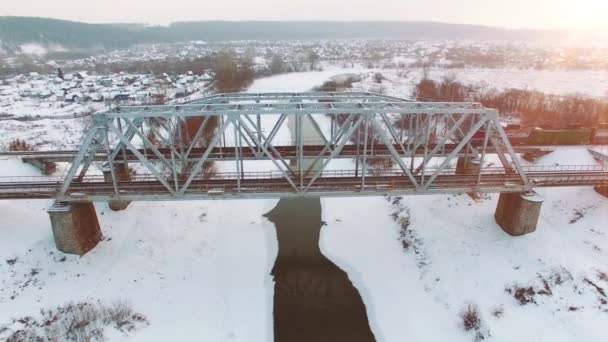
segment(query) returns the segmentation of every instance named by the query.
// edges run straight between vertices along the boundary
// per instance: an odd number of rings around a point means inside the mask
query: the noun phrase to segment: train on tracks
[[[574,127],[561,129],[523,128],[519,125],[508,125],[504,128],[510,144],[519,146],[524,145],[532,146],[553,145],[604,145],[608,144],[608,124],[603,124],[596,127],[589,128],[583,127]],[[485,131],[480,129],[473,137],[474,142],[481,144],[485,135]]]

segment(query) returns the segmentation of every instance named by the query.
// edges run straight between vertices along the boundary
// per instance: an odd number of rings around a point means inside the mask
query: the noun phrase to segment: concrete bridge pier
[[[543,200],[543,198],[534,191],[522,193],[500,193],[499,199],[495,214],[495,220],[507,234],[514,236],[519,236],[531,233],[536,230],[537,225]]]
[[[129,182],[131,179],[130,171],[128,165],[129,164],[115,164],[114,167],[114,172],[118,182]],[[108,203],[111,210],[116,211],[120,211],[124,210],[128,207],[131,202],[130,201],[116,200],[112,200],[108,202]],[[105,164],[102,169],[103,174],[105,182],[112,182],[112,175],[110,166],[107,164]]]
[[[102,238],[102,235],[95,208],[92,202],[74,203],[67,203],[55,202],[47,211],[50,217],[55,242],[57,249],[65,253],[78,255],[82,256],[94,248]]]
[[[481,169],[481,162],[479,159],[467,156],[463,156],[457,158],[456,173],[458,175],[467,175],[475,174],[475,175],[479,173]]]
[[[467,156],[458,157],[457,161],[456,170],[456,175],[477,175],[481,170],[481,161],[475,158]],[[480,193],[467,193],[472,199],[476,200],[480,198]]]
[[[37,168],[45,175],[49,175],[53,174],[56,170],[56,164],[53,162],[51,162],[34,158],[22,158],[23,162],[31,165]]]

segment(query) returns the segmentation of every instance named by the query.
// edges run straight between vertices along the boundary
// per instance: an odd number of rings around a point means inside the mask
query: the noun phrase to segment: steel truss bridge
[[[608,185],[608,168],[604,165],[586,165],[539,167],[523,167],[498,120],[498,112],[476,103],[416,102],[372,93],[352,92],[327,93],[312,92],[308,93],[249,93],[221,94],[178,105],[126,106],[95,114],[78,151],[22,152],[23,157],[34,155],[58,162],[70,162],[62,177],[0,177],[0,198],[54,198],[61,202],[254,198],[312,196],[356,196],[390,194],[422,194],[476,192],[523,192],[535,187]],[[488,167],[489,155],[497,157],[497,166]]]

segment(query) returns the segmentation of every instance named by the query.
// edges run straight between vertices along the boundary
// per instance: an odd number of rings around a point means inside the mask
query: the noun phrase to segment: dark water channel
[[[281,199],[275,208],[265,215],[276,227],[279,248],[277,257],[272,272],[275,281],[274,292],[274,342],[338,342],[342,341],[357,342],[376,341],[369,325],[365,307],[360,295],[348,278],[346,273],[324,256],[321,252],[319,245],[320,232],[322,228],[321,204],[319,199]]]

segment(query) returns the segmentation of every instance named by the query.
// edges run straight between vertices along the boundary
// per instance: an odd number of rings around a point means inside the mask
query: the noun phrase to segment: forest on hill
[[[154,26],[139,24],[94,24],[46,18],[22,17],[0,17],[0,47],[7,51],[13,51],[22,44],[35,43],[44,46],[56,45],[69,49],[89,49],[122,48],[139,43],[167,43],[194,40],[216,41],[235,40],[296,40],[343,39],[451,40],[513,40],[536,41],[556,41],[561,39],[568,33],[559,31],[512,30],[493,27],[429,22],[393,22],[389,21],[367,22],[295,21],[291,22],[247,21],[234,22],[223,21],[178,22],[165,26]]]

